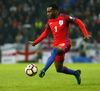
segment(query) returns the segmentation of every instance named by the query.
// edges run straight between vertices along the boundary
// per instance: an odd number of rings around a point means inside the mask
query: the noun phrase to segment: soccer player
[[[34,46],[44,39],[46,37],[49,35],[49,34],[51,30],[54,38],[53,47],[53,48],[51,52],[51,56],[48,59],[45,65],[45,66],[40,72],[39,76],[42,78],[45,74],[45,73],[49,67],[50,67],[53,62],[54,62],[55,66],[57,72],[62,73],[73,75],[75,76],[78,84],[82,83],[81,82],[81,80],[80,73],[81,75],[81,70],[75,70],[77,71],[68,68],[65,66],[63,66],[64,59],[65,53],[69,51],[71,47],[71,45],[69,37],[69,23],[72,23],[78,25],[82,31],[84,35],[84,39],[90,39],[91,37],[91,35],[89,35],[84,25],[81,20],[74,17],[68,16],[70,15],[66,15],[62,13],[60,13],[58,12],[59,8],[56,4],[52,4],[48,6],[47,9],[47,15],[49,19],[47,25],[46,29],[45,30],[40,36],[39,38],[38,38],[34,41],[29,41],[30,45]]]

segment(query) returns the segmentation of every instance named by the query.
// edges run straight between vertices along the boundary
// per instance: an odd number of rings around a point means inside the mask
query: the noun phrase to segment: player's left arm
[[[63,16],[67,22],[75,24],[79,26],[82,31],[84,35],[84,39],[90,39],[92,36],[88,34],[88,33],[83,23],[80,19],[73,17],[72,17],[68,15],[62,14],[62,18]]]
[[[90,39],[92,36],[88,34],[88,33],[83,23],[80,19],[76,18],[75,17],[75,22],[72,22],[75,24],[79,26],[82,31],[84,35],[84,39]]]

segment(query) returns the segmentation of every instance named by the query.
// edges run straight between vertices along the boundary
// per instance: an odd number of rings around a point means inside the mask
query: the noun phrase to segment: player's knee
[[[62,69],[58,69],[60,68],[56,69],[57,74],[58,73],[62,71]]]
[[[53,48],[51,52],[52,55],[57,55],[58,53],[58,49],[57,48]]]
[[[58,50],[59,55],[61,52],[62,54],[62,48],[60,46],[56,46],[56,47]]]

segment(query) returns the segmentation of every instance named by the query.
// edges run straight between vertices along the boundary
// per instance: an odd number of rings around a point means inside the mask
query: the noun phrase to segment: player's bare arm
[[[93,36],[89,35],[86,35],[85,34],[84,39],[89,39]]]

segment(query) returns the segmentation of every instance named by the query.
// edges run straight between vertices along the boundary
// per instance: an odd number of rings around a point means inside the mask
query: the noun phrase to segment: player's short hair
[[[47,7],[52,7],[53,10],[59,10],[59,8],[57,4],[51,4]]]

